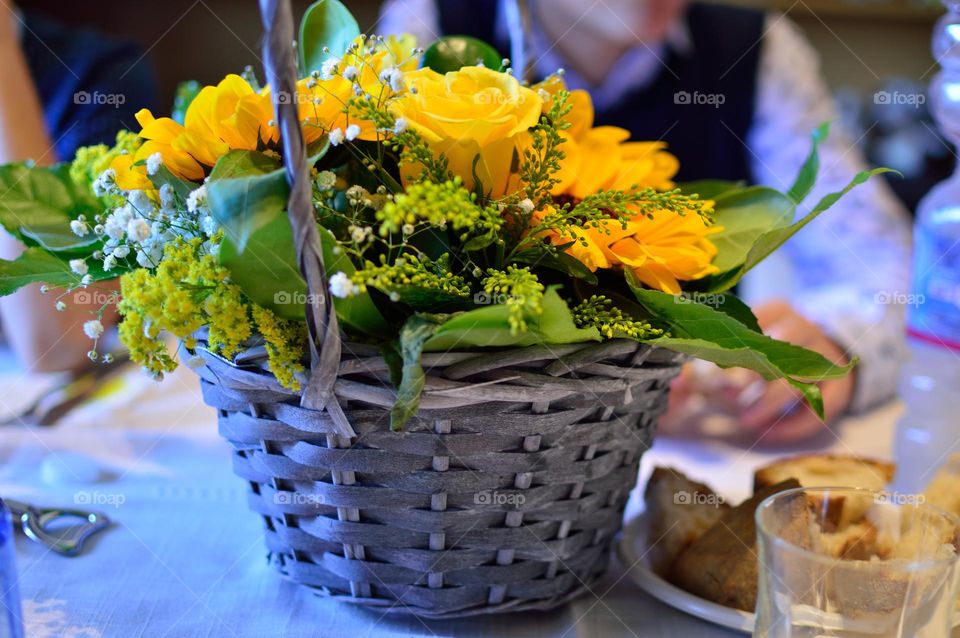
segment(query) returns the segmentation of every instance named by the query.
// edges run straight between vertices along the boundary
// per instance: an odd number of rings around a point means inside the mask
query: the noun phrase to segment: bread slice
[[[924,493],[925,501],[960,517],[960,453],[950,456],[928,485]]]
[[[677,556],[717,521],[729,508],[722,498],[706,485],[692,480],[673,468],[656,467],[648,481],[645,490],[646,517],[649,522],[647,534],[650,550],[648,557],[652,568],[656,573],[664,575]]]
[[[754,475],[754,491],[765,488],[790,478],[796,478],[803,487],[853,487],[882,490],[892,481],[895,470],[895,464],[875,460],[843,455],[810,454],[781,459],[757,470]]]
[[[667,575],[668,580],[688,592],[722,605],[752,612],[756,605],[758,574],[755,510],[764,499],[775,493],[800,486],[796,479],[789,479],[772,486],[761,489],[745,502],[723,514],[719,520],[680,554]],[[809,542],[810,524],[806,498],[797,498],[796,537],[790,540],[804,547]]]

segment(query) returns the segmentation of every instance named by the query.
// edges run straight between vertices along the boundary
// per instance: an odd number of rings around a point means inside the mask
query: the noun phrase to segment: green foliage
[[[75,287],[80,285],[82,278],[71,270],[68,260],[39,247],[29,247],[13,261],[0,260],[0,296],[6,296],[27,285],[40,282],[55,287]],[[106,273],[100,268],[98,263],[93,263],[89,273],[94,281],[112,279],[121,273],[120,269]]]
[[[548,115],[542,116],[537,126],[531,129],[531,148],[524,151],[519,168],[520,179],[524,186],[526,197],[534,203],[538,209],[553,205],[552,190],[560,181],[555,175],[560,171],[562,161],[566,156],[561,147],[563,143],[563,132],[571,126],[565,119],[572,108],[569,91],[561,90],[553,98]]]
[[[824,380],[845,376],[855,364],[841,365],[834,364],[819,354],[798,346],[772,339],[730,315],[705,305],[657,291],[641,289],[628,275],[629,283],[639,303],[648,313],[652,322],[668,331],[669,335],[652,340],[650,343],[682,352],[713,362],[723,367],[741,367],[753,370],[769,381],[783,377],[812,397],[812,405],[823,418],[822,403],[817,403],[818,390],[809,386]]]
[[[369,294],[358,293],[345,298],[333,298],[338,318],[341,324],[348,329],[376,338],[390,338],[394,331],[372,301]],[[318,226],[326,272],[328,277],[335,273],[341,272],[350,278],[357,271],[348,256],[340,247],[333,233],[322,226]]]
[[[91,191],[75,184],[70,175],[70,165],[65,163],[49,167],[33,166],[21,163],[0,166],[0,223],[7,232],[30,246],[38,246],[48,251],[78,254],[98,243],[98,238],[91,233],[80,238],[70,230],[70,221],[83,214],[92,223],[93,217],[103,211],[103,204]]]
[[[792,221],[796,209],[794,203],[788,197],[773,189],[763,186],[753,186],[743,189],[726,191],[716,197],[714,215],[715,223],[723,229],[709,237],[719,252],[713,262],[722,274],[744,264],[751,249],[759,237],[770,230],[789,225]]]
[[[491,305],[478,309],[453,315],[436,330],[424,347],[424,351],[447,351],[457,349],[504,347],[518,347],[542,344],[561,344],[600,341],[602,337],[596,327],[578,328],[567,303],[561,298],[555,286],[547,289],[542,298],[542,314],[527,318],[527,332],[514,333],[511,324],[511,311],[504,305]]]
[[[356,270],[350,277],[359,294],[366,293],[368,288],[374,288],[388,295],[391,301],[404,303],[416,310],[438,310],[465,306],[464,301],[470,299],[470,288],[462,277],[454,274],[451,270],[448,256],[435,260],[421,258],[411,254],[397,259],[391,264],[382,255],[379,265],[369,262],[361,269]]]
[[[664,330],[653,328],[648,322],[635,320],[626,315],[621,309],[613,305],[613,301],[605,296],[592,295],[589,299],[584,300],[572,310],[575,324],[581,328],[595,328],[605,337],[609,339],[618,338],[629,338],[642,341],[663,336]]]
[[[496,70],[501,68],[502,59],[496,49],[481,40],[467,36],[454,35],[443,37],[433,43],[425,52],[422,59],[422,66],[430,68],[436,72],[443,74],[456,71],[465,66],[472,66],[481,63],[488,68]]]
[[[359,26],[349,10],[338,0],[318,0],[307,9],[301,21],[299,42],[300,64],[302,74],[306,75],[315,70],[320,70],[324,62],[331,56],[342,57],[353,41],[361,34]],[[330,52],[325,52],[325,48]]]
[[[183,125],[185,121],[185,114],[190,105],[202,89],[202,85],[193,79],[188,81],[180,82],[177,86],[175,92],[174,102],[171,114],[171,118],[178,123]]]
[[[813,188],[815,184],[820,165],[818,151],[820,143],[829,136],[829,122],[824,122],[813,131],[811,136],[812,140],[810,151],[795,180],[787,195],[792,200],[798,204],[802,202]]]
[[[839,199],[855,187],[866,182],[872,176],[894,171],[884,168],[875,169],[858,173],[848,185],[840,191],[829,194],[822,198],[807,215],[791,225],[778,227],[761,234],[754,240],[747,253],[743,264],[731,270],[704,279],[701,284],[710,292],[722,292],[728,290],[738,283],[744,275],[771,254],[804,227],[835,204]]]
[[[413,315],[406,322],[400,330],[399,349],[402,362],[401,381],[397,389],[396,401],[391,411],[391,430],[400,431],[409,420],[418,410],[421,393],[425,383],[425,373],[422,366],[421,357],[425,345],[440,325],[440,318],[435,316]]]

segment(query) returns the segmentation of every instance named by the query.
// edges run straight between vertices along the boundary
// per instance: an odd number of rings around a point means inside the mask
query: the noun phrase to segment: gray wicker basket
[[[624,505],[636,482],[639,458],[651,443],[655,421],[665,407],[668,382],[678,372],[678,354],[619,339],[600,344],[526,348],[502,352],[429,354],[424,357],[428,375],[420,411],[401,433],[389,431],[389,412],[393,399],[385,362],[370,348],[346,345],[335,390],[357,435],[350,440],[337,436],[331,417],[299,406],[300,397],[281,387],[267,370],[263,351],[255,348],[240,357],[241,366],[200,350],[208,365],[199,369],[205,401],[219,410],[220,433],[234,445],[234,471],[251,484],[250,507],[264,517],[271,557],[284,576],[334,598],[433,618],[553,607],[587,590],[608,565],[611,542],[620,527]]]
[[[284,575],[325,595],[341,600],[428,617],[450,617],[556,606],[585,591],[608,564],[611,542],[620,527],[624,505],[636,482],[639,457],[650,446],[655,422],[666,406],[668,383],[679,371],[682,355],[627,340],[495,351],[434,353],[423,356],[427,377],[419,411],[402,433],[389,430],[389,412],[395,398],[386,364],[375,347],[343,342],[334,310],[324,295],[327,284],[310,194],[309,173],[296,107],[292,17],[288,0],[260,0],[265,29],[264,62],[280,129],[291,194],[288,208],[300,267],[310,292],[306,318],[310,336],[310,375],[302,395],[284,389],[267,369],[264,347],[253,347],[229,361],[209,352],[201,334],[197,350],[207,364],[198,369],[206,402],[219,410],[220,431],[235,446],[234,469],[251,484],[250,506],[264,518],[271,557]]]

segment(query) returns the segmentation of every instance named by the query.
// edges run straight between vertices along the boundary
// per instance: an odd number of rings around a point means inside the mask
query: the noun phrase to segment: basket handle
[[[311,196],[310,171],[298,113],[296,89],[297,73],[294,26],[290,0],[258,0],[264,28],[263,60],[267,83],[272,87],[271,93],[282,146],[283,160],[290,189],[288,210],[299,267],[307,285],[306,321],[308,326],[311,374],[301,399],[301,407],[322,411],[326,410],[332,419],[336,434],[350,438],[356,435],[334,393],[342,347],[338,323],[332,300],[327,297],[328,278],[324,268],[322,252]]]

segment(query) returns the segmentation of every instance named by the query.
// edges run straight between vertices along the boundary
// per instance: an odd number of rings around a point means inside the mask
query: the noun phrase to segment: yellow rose
[[[543,102],[537,92],[522,86],[513,76],[481,67],[471,66],[443,75],[426,68],[408,73],[405,79],[410,91],[393,103],[392,110],[395,117],[404,119],[412,129],[419,133],[435,155],[445,155],[452,173],[461,177],[469,190],[475,187],[474,173],[481,182],[484,192],[499,197],[509,193],[517,184],[511,172],[515,154],[524,134],[539,121]]]

